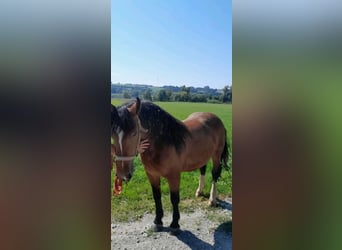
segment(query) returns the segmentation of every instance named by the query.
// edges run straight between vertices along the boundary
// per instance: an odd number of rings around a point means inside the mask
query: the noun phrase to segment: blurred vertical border
[[[342,245],[341,235],[342,227],[341,158],[342,140],[341,135],[342,121],[341,111],[342,91],[342,54],[341,3],[337,1],[243,1],[233,1],[233,81],[234,87],[233,124],[234,172],[233,182],[234,204],[233,249],[341,249]]]
[[[0,249],[110,249],[110,168],[109,164],[110,150],[110,127],[109,123],[110,89],[110,1],[48,1],[30,0],[26,1],[6,0],[0,2],[0,73],[0,215]]]

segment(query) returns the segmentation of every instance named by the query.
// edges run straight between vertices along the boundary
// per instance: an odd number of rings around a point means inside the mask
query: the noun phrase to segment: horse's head
[[[112,105],[111,108],[111,118],[112,136],[114,140],[115,166],[116,164],[116,175],[120,180],[129,181],[132,176],[134,168],[133,165],[133,161],[138,152],[139,143],[140,143],[142,129],[138,115],[140,111],[141,106],[141,102],[139,98],[137,98],[136,102],[128,106],[122,106],[118,108]]]

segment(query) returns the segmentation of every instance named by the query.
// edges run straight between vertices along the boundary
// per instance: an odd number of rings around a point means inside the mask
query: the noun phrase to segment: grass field
[[[135,158],[135,171],[131,180],[126,186],[124,183],[122,194],[116,197],[112,197],[112,219],[116,221],[123,221],[134,220],[142,216],[146,212],[150,212],[154,213],[154,202],[151,187],[139,158]],[[157,102],[155,103],[175,117],[181,120],[185,119],[190,114],[199,111],[210,112],[214,113],[221,118],[227,130],[228,141],[231,145],[232,131],[232,122],[231,117],[232,106],[227,104],[190,103],[176,102]],[[191,172],[185,172],[181,174],[180,197],[180,202],[179,206],[181,211],[191,211],[197,207],[207,206],[210,190],[212,177],[211,176],[212,162],[207,163],[206,184],[204,190],[204,197],[195,198],[195,192],[198,186],[199,174],[199,170]],[[219,199],[231,196],[232,192],[232,172],[224,170],[217,184],[217,195]],[[172,211],[172,208],[169,196],[169,190],[166,180],[162,179],[161,183],[162,197],[164,212]],[[112,99],[112,104],[119,105],[126,100]],[[113,179],[114,174],[112,170],[111,178]]]

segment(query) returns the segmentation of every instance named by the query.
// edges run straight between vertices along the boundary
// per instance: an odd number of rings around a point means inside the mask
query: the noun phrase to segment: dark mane
[[[129,133],[134,130],[136,125],[130,114],[127,109],[127,107],[131,106],[134,102],[132,101],[127,103],[120,105],[122,106],[117,107],[117,111],[120,119],[114,119],[112,122],[112,131],[116,131],[118,128],[126,133]]]
[[[177,152],[179,153],[185,144],[185,140],[190,134],[190,133],[183,123],[172,116],[167,112],[158,106],[150,102],[142,102],[141,109],[139,116],[143,128],[148,130],[150,142],[154,144],[158,148],[162,148],[165,146],[174,146]]]

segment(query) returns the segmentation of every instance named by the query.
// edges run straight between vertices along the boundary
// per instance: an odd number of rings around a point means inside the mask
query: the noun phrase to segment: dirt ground
[[[180,250],[187,249],[200,250],[217,249],[228,250],[232,249],[232,239],[231,227],[231,223],[227,223],[232,217],[232,202],[230,198],[221,202],[219,206],[213,210],[198,209],[190,213],[181,213],[179,222],[181,229],[181,233],[176,236],[170,236],[168,226],[172,220],[172,215],[166,213],[163,219],[164,227],[162,232],[152,232],[151,227],[153,223],[154,214],[146,214],[138,221],[123,223],[112,222],[111,227],[111,250],[151,249],[154,250],[165,249]]]

